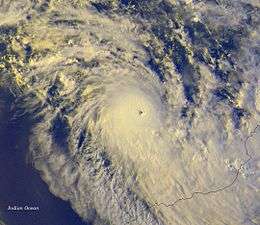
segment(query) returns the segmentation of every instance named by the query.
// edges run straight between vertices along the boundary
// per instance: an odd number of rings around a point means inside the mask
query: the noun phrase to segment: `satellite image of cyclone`
[[[260,225],[260,0],[0,0],[0,225]]]

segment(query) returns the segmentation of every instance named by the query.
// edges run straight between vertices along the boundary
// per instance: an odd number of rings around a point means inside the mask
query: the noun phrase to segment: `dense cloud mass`
[[[28,153],[33,164],[49,187],[50,191],[60,198],[67,200],[82,219],[93,224],[126,224],[221,225],[260,224],[259,204],[260,126],[259,33],[259,2],[255,0],[214,1],[176,0],[92,0],[41,0],[35,1],[22,0],[18,1],[1,1],[0,14],[0,67],[1,71],[0,86],[10,91],[15,96],[18,108],[29,115],[34,121],[30,137],[30,149]]]

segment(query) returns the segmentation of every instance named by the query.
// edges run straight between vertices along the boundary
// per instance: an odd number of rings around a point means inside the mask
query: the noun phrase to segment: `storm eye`
[[[145,113],[141,110],[138,110],[138,113],[140,116],[144,114]]]

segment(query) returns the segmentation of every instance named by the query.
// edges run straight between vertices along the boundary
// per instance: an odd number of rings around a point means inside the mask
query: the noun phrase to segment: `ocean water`
[[[32,225],[44,225],[48,224],[57,225],[89,225],[92,223],[83,222],[79,216],[72,210],[69,203],[58,198],[50,193],[47,185],[40,177],[39,171],[35,170],[27,159],[27,155],[29,146],[28,137],[32,123],[26,114],[18,119],[14,119],[15,106],[14,97],[8,92],[1,89],[0,92],[1,106],[5,105],[1,110],[0,137],[0,191],[1,195],[0,200],[0,217],[2,222],[6,225],[19,225],[23,224]],[[34,211],[8,211],[8,206],[32,206],[39,207],[40,210]]]

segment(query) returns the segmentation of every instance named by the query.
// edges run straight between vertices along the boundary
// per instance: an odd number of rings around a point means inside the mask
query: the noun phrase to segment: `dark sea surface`
[[[72,210],[69,203],[58,198],[49,192],[47,184],[42,181],[38,172],[33,169],[31,164],[26,161],[26,155],[28,151],[28,134],[30,131],[30,121],[28,117],[24,116],[18,119],[12,119],[15,111],[13,97],[0,89],[1,112],[0,115],[0,182],[0,219],[7,225],[85,225],[89,224],[82,221],[78,215]],[[39,211],[7,211],[9,205],[12,206],[31,206],[40,207]]]

